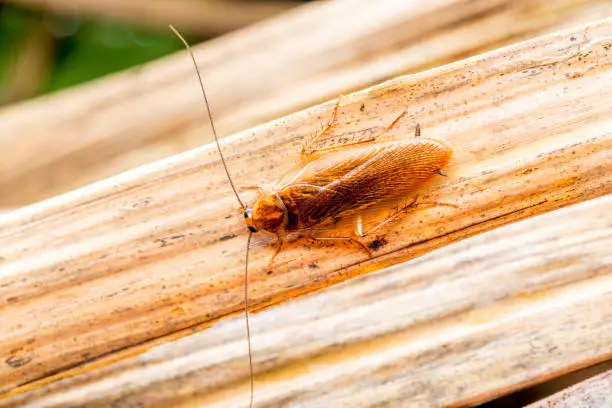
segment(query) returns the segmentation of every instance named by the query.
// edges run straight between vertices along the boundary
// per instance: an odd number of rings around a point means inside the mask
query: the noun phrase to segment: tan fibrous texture
[[[421,258],[380,271],[253,315],[251,320],[255,373],[255,407],[318,406],[385,407],[443,407],[469,406],[583,366],[596,363],[612,356],[612,218],[612,194],[529,219],[447,246]],[[248,366],[243,316],[223,322],[201,333],[172,342],[104,368],[80,367],[85,373],[0,402],[1,407],[116,406],[247,407],[248,397]],[[591,387],[592,394],[609,401],[609,389]],[[319,279],[316,270],[303,269],[304,279]],[[559,407],[601,408],[609,405],[569,405]]]
[[[397,137],[412,137],[415,122],[422,125],[423,136],[433,135],[454,145],[453,160],[447,168],[448,178],[440,178],[421,194],[421,200],[454,202],[459,208],[435,208],[416,212],[387,232],[372,260],[350,244],[319,247],[303,244],[288,245],[269,268],[268,263],[276,245],[259,237],[251,250],[250,298],[254,310],[387,266],[406,261],[449,243],[530,216],[606,194],[612,190],[612,71],[611,67],[612,21],[604,20],[415,75],[402,77],[345,97],[339,112],[339,122],[330,138],[381,131],[406,108],[407,120],[394,131]],[[197,325],[205,325],[242,310],[245,226],[213,145],[208,145],[0,217],[0,297],[2,332],[0,350],[9,352],[0,366],[0,382],[2,392],[100,357]],[[330,116],[333,101],[230,137],[221,143],[237,186],[271,183],[298,162],[301,141]],[[242,193],[247,202],[254,196]]]
[[[437,66],[542,33],[612,15],[612,3],[578,0],[435,0],[343,0],[309,4],[271,20],[194,47],[212,105],[217,128],[221,136],[230,134],[383,80]],[[190,60],[184,52],[167,59],[64,92],[0,110],[0,205],[21,206],[68,191],[170,155],[196,147],[211,139],[210,127],[203,111],[202,100]]]

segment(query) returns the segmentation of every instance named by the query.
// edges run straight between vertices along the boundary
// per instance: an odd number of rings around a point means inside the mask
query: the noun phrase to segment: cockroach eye
[[[257,233],[257,229],[252,225],[252,210],[251,208],[247,208],[244,213],[244,216],[247,221],[247,226],[249,231],[253,233]]]

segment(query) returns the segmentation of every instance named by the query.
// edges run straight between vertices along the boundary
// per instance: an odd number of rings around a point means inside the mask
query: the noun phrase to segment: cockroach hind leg
[[[388,127],[377,135],[374,139],[377,139],[382,136],[394,129],[403,118],[407,115],[409,111],[405,110],[399,114]],[[421,132],[420,125],[417,123],[415,131],[415,137],[420,137]]]
[[[381,136],[382,136],[393,129],[401,120],[401,119],[405,117],[408,113],[405,109],[403,112],[398,115],[388,127],[375,137],[377,138]]]
[[[426,201],[424,202],[419,202],[415,204],[415,208],[417,206],[422,208],[423,207],[446,207],[459,208],[461,207],[457,205],[452,203],[439,202],[435,201],[431,201],[431,202]]]
[[[319,148],[312,148],[316,141],[334,126],[337,119],[338,109],[343,96],[340,94],[332,116],[332,118],[328,124],[322,128],[322,130],[310,138],[309,138],[303,142],[302,147],[301,160],[303,165],[305,165],[319,157],[337,150],[345,149],[349,146],[360,145],[376,142],[378,136],[371,136],[360,140],[356,140],[345,142],[338,144],[331,144],[330,146]]]
[[[318,132],[312,137],[308,138],[303,142],[302,146],[302,150],[301,157],[303,162],[306,163],[311,160],[311,156],[318,150],[312,148],[313,144],[315,143],[324,135],[336,125],[339,107],[343,98],[343,95],[339,95],[336,103],[332,113],[332,116],[328,123]]]
[[[407,213],[409,208],[424,207],[436,207],[441,206],[446,207],[459,208],[459,206],[455,204],[442,202],[432,201],[418,201],[419,196],[417,195],[411,203],[407,205],[402,208],[401,213]]]
[[[354,141],[319,149],[312,150],[307,157],[302,156],[302,162],[304,165],[313,160],[325,154],[330,153],[334,151],[344,149],[349,146],[359,145],[371,143],[376,141],[376,137],[370,137],[366,139]]]
[[[364,244],[359,238],[351,238],[349,237],[351,241],[356,243],[368,256],[370,258],[374,257],[372,251],[369,246]]]
[[[316,241],[328,241],[341,240],[356,244],[361,249],[371,258],[373,256],[372,252],[369,247],[362,242],[357,236],[353,237],[309,237]]]
[[[371,228],[363,234],[363,237],[366,237],[374,232],[387,225],[398,220],[402,216],[408,213],[408,210],[415,207],[420,204],[417,203],[418,197],[418,193],[413,200],[406,204],[402,206],[398,206],[395,211],[391,213],[382,221]]]

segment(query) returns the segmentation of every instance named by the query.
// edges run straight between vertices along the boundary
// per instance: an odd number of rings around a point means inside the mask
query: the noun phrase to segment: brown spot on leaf
[[[226,241],[237,237],[237,235],[235,234],[230,234],[223,236],[218,240],[221,241]]]
[[[177,234],[171,236],[160,238],[153,241],[156,243],[161,243],[161,247],[165,247],[171,245],[176,241],[185,238],[185,234]]]
[[[31,362],[32,358],[25,356],[9,356],[4,362],[12,368],[19,368],[24,366]]]

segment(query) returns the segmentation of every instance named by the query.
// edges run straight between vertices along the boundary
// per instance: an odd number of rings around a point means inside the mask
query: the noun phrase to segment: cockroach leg
[[[358,236],[362,237],[364,236],[363,231],[363,223],[362,218],[360,214],[358,214],[355,220],[355,232]]]
[[[274,254],[270,260],[269,263],[268,267],[271,267],[275,259],[280,252],[283,246],[284,241],[283,240],[280,236],[277,235],[277,239],[278,245],[276,250]]]
[[[397,210],[382,221],[364,233],[361,237],[365,237],[386,225],[397,220],[401,216],[407,213],[409,209],[413,208],[417,206],[418,194],[410,203],[403,206],[397,208]]]
[[[252,185],[254,186],[243,186],[239,187],[238,191],[256,190],[260,191],[263,189],[259,186]]]
[[[403,117],[407,115],[408,112],[405,110],[382,132],[381,131],[381,135],[386,133],[392,130],[399,122]]]
[[[457,205],[449,203],[439,202],[431,201],[433,202],[418,202],[418,194],[411,202],[399,208],[378,224],[373,227],[364,233],[362,237],[366,237],[384,226],[396,221],[401,217],[407,214],[412,210],[417,208],[443,206],[448,207],[459,208]]]
[[[405,110],[384,130],[378,135],[373,139],[375,139],[389,132],[408,114],[408,110]],[[418,123],[416,126],[415,133],[415,137],[420,137],[421,133],[420,125]]]
[[[357,245],[371,258],[373,255],[370,249],[360,240],[355,237],[309,237],[312,239],[316,241],[324,241],[341,240],[348,241]]]
[[[448,177],[447,173],[445,172],[441,169],[440,169],[436,172],[440,175],[444,177]]]
[[[421,207],[425,206],[430,207],[446,207],[459,208],[459,206],[455,204],[442,202],[437,202],[434,201],[430,202],[420,202],[415,205]]]
[[[342,100],[343,95],[339,95],[330,120],[316,135],[309,140],[304,141],[301,156],[304,163],[308,162],[310,157],[317,150],[312,148],[313,144],[331,129],[335,126],[337,119],[338,110]]]
[[[337,150],[341,150],[346,148],[349,146],[371,143],[376,141],[376,137],[370,137],[368,139],[345,143],[344,144],[332,146],[311,151],[307,157],[302,156],[303,165],[305,165],[324,154],[330,153]]]

